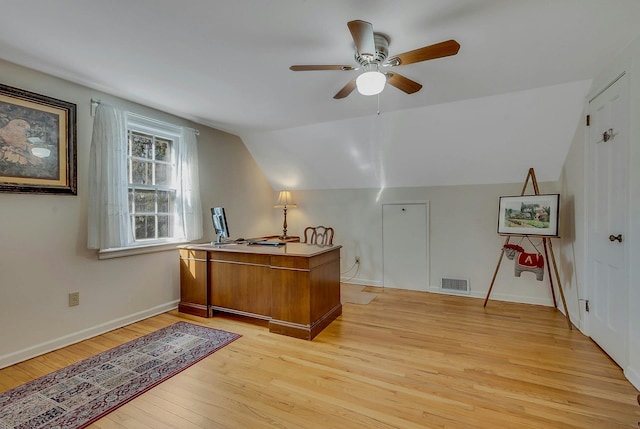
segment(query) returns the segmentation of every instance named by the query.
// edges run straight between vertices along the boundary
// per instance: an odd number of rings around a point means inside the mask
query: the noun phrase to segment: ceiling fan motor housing
[[[366,54],[360,54],[356,49],[355,57],[356,61],[363,67],[371,64],[381,65],[380,64],[385,61],[388,55],[389,38],[385,35],[381,33],[374,33],[375,55],[373,56]]]

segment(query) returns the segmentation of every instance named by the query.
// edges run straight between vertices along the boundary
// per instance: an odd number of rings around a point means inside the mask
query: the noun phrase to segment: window
[[[177,189],[175,153],[176,137],[163,135],[158,131],[151,133],[140,131],[134,126],[128,126],[128,148],[127,165],[129,209],[134,242],[168,239],[175,237],[176,201]]]
[[[195,129],[176,126],[120,110],[111,106],[100,104],[96,110],[90,157],[88,247],[102,252],[116,252],[120,249],[139,248],[199,239],[203,233],[198,180],[198,163],[196,133]]]

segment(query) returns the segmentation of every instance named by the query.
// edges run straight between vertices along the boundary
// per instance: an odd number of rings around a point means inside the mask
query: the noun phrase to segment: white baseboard
[[[640,375],[635,369],[628,367],[624,370],[624,374],[627,379],[636,389],[640,390]]]
[[[514,295],[508,294],[492,293],[489,300],[503,301],[517,303],[538,305],[552,307],[553,303],[551,299],[537,297]],[[471,296],[484,299],[486,298],[486,293],[475,293],[471,292]]]
[[[508,294],[492,293],[489,300],[501,301],[546,306],[552,306],[553,304],[551,300],[542,298],[525,296],[517,296]],[[457,293],[448,291],[444,291],[438,286],[431,286],[427,292],[450,295],[486,299],[486,292],[480,292],[471,290],[469,293]]]
[[[366,286],[382,287],[382,285],[381,281],[368,280],[356,279],[358,278],[343,277],[345,278],[341,278],[341,282],[344,283],[361,285]]]
[[[493,293],[490,298],[492,300],[528,304],[547,306],[552,306],[553,302],[549,299],[536,297],[518,296],[507,294]],[[468,293],[461,293],[459,294],[447,291],[443,291],[439,286],[430,286],[426,292],[451,295],[463,296],[484,299],[486,296],[486,292],[474,292],[473,290]],[[355,278],[350,278],[346,277],[341,279],[341,282],[344,283],[378,287],[384,287],[382,281],[366,280]]]
[[[130,324],[177,308],[179,300],[176,300],[136,313],[76,332],[35,345],[15,352],[0,356],[0,369],[70,345],[96,336]]]

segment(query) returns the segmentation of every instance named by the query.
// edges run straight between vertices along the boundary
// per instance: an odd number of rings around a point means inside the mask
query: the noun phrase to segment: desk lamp
[[[274,207],[275,208],[282,208],[284,216],[283,229],[283,235],[279,238],[286,239],[288,238],[287,233],[287,208],[295,208],[297,207],[295,203],[292,198],[291,193],[284,190],[279,192],[278,200]]]

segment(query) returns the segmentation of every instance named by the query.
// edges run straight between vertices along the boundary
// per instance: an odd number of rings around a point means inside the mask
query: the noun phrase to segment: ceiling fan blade
[[[347,24],[352,36],[359,54],[373,56],[375,55],[375,47],[373,27],[371,23],[359,20],[349,21]]]
[[[357,80],[353,79],[347,83],[339,92],[335,94],[333,98],[336,99],[341,99],[347,97],[356,87],[356,81]]]
[[[290,70],[295,71],[306,71],[327,70],[334,70],[345,71],[354,70],[354,67],[346,65],[294,65],[290,66]]]
[[[432,59],[455,55],[459,52],[460,46],[458,42],[454,40],[449,40],[440,43],[424,47],[394,56],[386,60],[385,63],[394,66],[405,65]]]
[[[422,88],[421,84],[396,73],[388,72],[390,73],[386,73],[387,79],[387,83],[403,91],[408,94],[411,94],[417,92]]]

